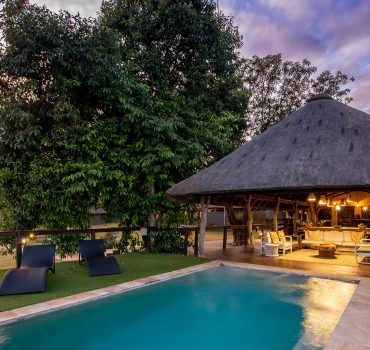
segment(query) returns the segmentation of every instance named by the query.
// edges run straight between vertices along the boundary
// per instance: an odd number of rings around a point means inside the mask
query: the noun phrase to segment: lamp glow
[[[335,208],[338,212],[339,211],[341,210],[341,206],[340,205],[336,205]]]
[[[310,202],[315,202],[316,201],[316,197],[315,197],[314,193],[309,193],[308,199],[306,199]]]
[[[320,199],[318,203],[320,205],[326,205],[327,203],[327,202],[324,195],[322,195],[321,194]]]

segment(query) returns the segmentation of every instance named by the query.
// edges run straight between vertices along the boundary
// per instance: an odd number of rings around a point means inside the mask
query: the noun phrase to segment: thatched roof
[[[370,115],[333,100],[330,96],[323,94],[310,98],[304,106],[243,146],[202,171],[182,181],[167,191],[167,196],[174,200],[186,202],[198,202],[201,195],[211,195],[215,198],[225,195],[248,194],[274,194],[313,192],[326,192],[344,190],[370,190]]]

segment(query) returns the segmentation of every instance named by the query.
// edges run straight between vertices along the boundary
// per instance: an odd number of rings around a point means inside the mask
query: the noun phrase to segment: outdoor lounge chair
[[[21,265],[19,269],[14,269],[7,271],[0,288],[0,295],[33,293],[40,292],[45,292],[45,288],[48,271],[50,270],[55,274],[55,245],[36,245],[32,246],[24,246]]]
[[[356,262],[359,264],[365,264],[369,265],[370,263],[364,259],[361,262],[357,257],[370,258],[370,239],[360,239],[362,240],[358,243],[359,242],[355,242],[355,254]]]
[[[94,239],[92,240],[79,240],[78,244],[80,253],[80,264],[84,261],[87,263],[89,276],[95,276],[104,275],[117,274],[121,273],[120,268],[114,256],[105,256],[105,246],[103,240],[99,239]]]

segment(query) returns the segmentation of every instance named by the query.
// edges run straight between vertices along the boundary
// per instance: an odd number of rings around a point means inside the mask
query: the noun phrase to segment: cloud
[[[75,15],[75,14],[79,13],[83,17],[94,17],[99,10],[101,5],[101,0],[34,0],[30,3],[35,3],[39,5],[45,5],[49,9],[55,12],[57,12],[62,9],[62,10],[66,10]]]
[[[275,53],[282,53],[285,60],[300,61],[306,57],[317,67],[318,71],[329,70],[333,72],[340,71],[356,78],[355,82],[350,85],[354,99],[351,106],[370,112],[370,100],[368,94],[370,83],[369,71],[370,67],[370,1],[364,0],[341,1],[337,0],[247,0],[220,0],[220,7],[227,14],[232,14],[243,38],[244,46],[241,51],[243,56],[249,57],[255,55],[262,56]]]

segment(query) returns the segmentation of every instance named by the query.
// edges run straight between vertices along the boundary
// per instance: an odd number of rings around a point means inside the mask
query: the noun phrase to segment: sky
[[[355,78],[354,82],[349,85],[354,100],[351,105],[370,114],[370,0],[219,0],[219,8],[227,15],[234,16],[234,24],[239,27],[239,31],[243,38],[244,45],[241,50],[241,56],[250,57],[254,55],[263,56],[269,54],[282,53],[284,60],[302,61],[305,57],[309,59],[313,65],[318,67],[319,72],[329,70],[334,73],[339,70],[351,77]],[[67,10],[73,14],[79,12],[82,17],[95,16],[100,7],[101,0],[30,0],[32,2],[44,5],[54,11]]]

